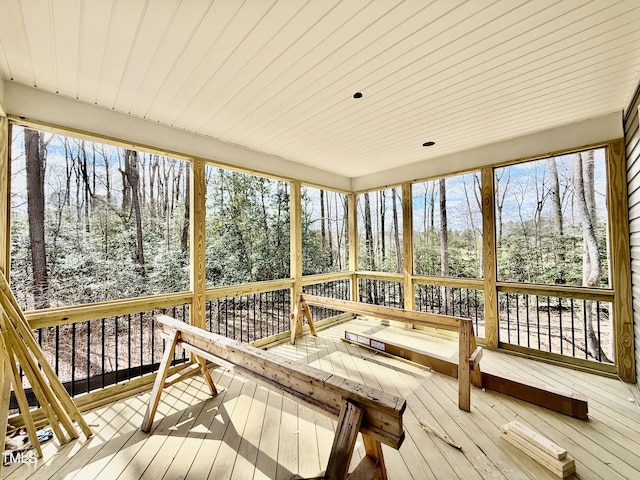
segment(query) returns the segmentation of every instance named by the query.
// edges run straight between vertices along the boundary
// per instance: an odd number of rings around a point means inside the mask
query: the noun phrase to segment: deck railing
[[[279,290],[265,291],[230,297],[219,298],[207,301],[206,306],[206,330],[243,342],[251,342],[288,331],[290,327],[290,289],[280,289]]]
[[[359,297],[358,301],[366,303],[396,308],[404,308],[404,288],[402,275],[396,274],[387,274],[379,272],[357,272]]]
[[[146,381],[147,374],[156,370],[165,345],[154,320],[155,315],[166,314],[188,322],[192,293],[181,293],[30,312],[25,313],[47,358],[71,394],[75,396],[132,380]],[[532,353],[598,363],[607,368],[613,358],[611,335],[611,291],[604,290],[500,283],[498,287],[499,339],[500,347]],[[206,329],[246,343],[268,338],[284,338],[290,330],[292,279],[272,281],[208,289],[206,293],[205,314]],[[452,279],[412,276],[416,310],[473,319],[476,337],[482,339],[485,335],[483,282],[476,279]],[[341,272],[304,277],[301,285],[303,292],[332,298],[350,300],[354,290],[351,282],[357,281],[359,301],[400,308],[404,307],[404,287],[402,275],[376,272]],[[337,316],[340,312],[324,308],[313,308],[313,318],[318,321]],[[174,359],[175,364],[187,361],[188,357],[182,351]],[[134,388],[142,388],[142,382],[131,382]]]
[[[501,342],[511,345],[528,348],[548,353],[605,363],[613,363],[611,312],[611,304],[608,293],[590,293],[557,295],[524,291],[518,292],[513,287],[506,291],[500,292],[498,298],[500,325],[499,337]]]
[[[468,287],[456,287],[428,284],[415,284],[415,300],[416,310],[424,312],[455,316],[469,319],[473,321],[475,336],[483,339],[485,335],[484,308],[484,294],[481,289]]]
[[[346,300],[350,300],[351,291],[350,274],[342,274],[342,278],[323,280],[327,276],[310,277],[307,281],[314,282],[303,285],[303,293],[337,299]],[[341,314],[341,311],[331,309],[322,307],[310,306],[311,312],[314,320],[317,321],[333,317]]]

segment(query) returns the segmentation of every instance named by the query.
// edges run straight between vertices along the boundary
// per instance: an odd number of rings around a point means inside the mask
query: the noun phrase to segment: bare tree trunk
[[[121,174],[122,178],[122,210],[126,211],[130,208],[131,202],[131,188],[127,181],[126,165],[129,159],[125,160],[124,170],[122,164],[122,156],[119,149],[118,150],[119,170]],[[127,149],[125,152],[125,157],[127,156],[129,151]]]
[[[320,189],[320,212],[321,234],[321,247],[322,253],[326,252],[326,241],[325,218],[325,194],[324,190]]]
[[[440,189],[439,206],[441,225],[440,235],[441,265],[441,276],[449,276],[449,256],[448,233],[448,226],[446,206],[446,179],[439,179],[439,185]],[[449,289],[443,286],[443,297],[445,304],[445,311],[449,311]]]
[[[385,265],[384,264],[386,259],[386,230],[385,226],[386,220],[386,194],[384,190],[379,191],[379,198],[380,238],[381,266]]]
[[[376,269],[375,262],[375,254],[373,242],[373,237],[369,194],[368,192],[364,194],[365,208],[365,241],[366,251],[369,258],[369,267],[372,271]],[[377,303],[377,296],[373,290],[371,281],[366,281],[366,291],[367,303]]]
[[[396,258],[396,264],[397,272],[401,273],[403,269],[402,260],[401,249],[401,245],[399,237],[399,222],[398,218],[397,197],[397,193],[396,188],[392,188],[393,220],[394,238],[395,242]]]
[[[576,203],[581,220],[584,241],[583,246],[583,285],[589,287],[599,286],[601,273],[600,256],[597,243],[595,209],[595,204],[589,205],[595,199],[594,188],[593,166],[594,158],[593,150],[575,155],[573,161],[573,180]],[[605,361],[610,361],[602,350],[593,326],[594,311],[594,302],[588,301],[584,303],[587,311],[588,322],[587,343],[586,347],[593,357]]]
[[[48,308],[50,304],[48,296],[48,279],[44,225],[45,217],[44,190],[45,158],[46,149],[40,132],[25,128],[26,171],[27,181],[27,205],[32,264],[34,305],[36,309]]]
[[[136,226],[136,245],[135,260],[139,267],[142,276],[146,275],[145,265],[141,211],[139,193],[139,176],[137,156],[137,152],[130,150],[125,150],[124,160],[125,166],[125,172],[131,191],[131,200],[135,218]]]
[[[502,240],[503,234],[503,209],[505,200],[510,182],[510,174],[511,170],[509,168],[505,168],[500,176],[496,175],[495,180],[496,204],[496,219],[498,239],[498,243]],[[504,186],[501,194],[500,191],[500,182],[502,182],[506,171],[507,177],[504,182]]]
[[[182,232],[181,239],[181,244],[182,252],[186,254],[189,248],[189,238],[190,216],[190,167],[188,163],[186,164],[185,173],[186,178],[185,185],[185,208]]]
[[[565,251],[563,221],[559,178],[558,173],[556,158],[550,158],[548,162],[550,170],[550,196],[552,204],[552,211],[555,239],[556,249],[559,266],[557,270],[558,273],[555,282],[559,284],[566,284],[565,267]]]
[[[106,199],[108,205],[110,206],[112,198],[111,190],[110,167],[108,157],[104,151],[104,147],[102,145],[101,151],[101,155],[103,159],[105,174]]]

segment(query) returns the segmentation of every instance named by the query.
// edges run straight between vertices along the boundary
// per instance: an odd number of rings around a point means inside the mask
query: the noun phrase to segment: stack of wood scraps
[[[92,432],[52,368],[47,361],[39,345],[35,340],[31,330],[10,288],[5,276],[0,272],[0,370],[1,374],[0,407],[0,427],[2,435],[1,445],[3,453],[5,449],[5,432],[7,428],[12,385],[31,445],[36,449],[38,457],[43,456],[34,422],[23,386],[19,368],[23,371],[58,442],[62,445],[73,439],[79,438],[80,433],[76,428],[74,421],[85,436],[90,437]]]
[[[516,421],[512,421],[501,428],[503,438],[537,462],[561,478],[566,478],[574,474],[576,470],[575,465],[575,461],[568,455],[566,450],[532,429]]]

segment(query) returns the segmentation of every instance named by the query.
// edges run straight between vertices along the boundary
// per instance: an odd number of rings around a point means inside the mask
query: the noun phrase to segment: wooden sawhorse
[[[200,329],[166,316],[158,316],[158,320],[169,338],[151,394],[150,400],[141,429],[145,432],[150,432],[163,388],[199,371],[203,373],[213,395],[218,393],[204,362],[211,361],[295,400],[338,421],[337,428],[326,472],[322,478],[327,480],[360,479],[387,479],[382,449],[382,443],[399,450],[404,438],[402,416],[407,404],[403,399],[312,367],[285,359],[273,353]],[[194,354],[198,362],[173,377],[167,378],[174,351],[179,346]],[[362,434],[366,455],[350,475],[348,470],[358,433]]]

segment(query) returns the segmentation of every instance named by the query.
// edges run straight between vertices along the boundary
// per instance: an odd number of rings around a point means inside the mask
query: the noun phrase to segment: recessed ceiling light
[[[358,99],[363,97],[363,96],[361,92],[356,92],[355,94],[354,92],[353,98]]]
[[[422,144],[424,145],[422,146],[427,147],[435,145],[435,142],[433,141],[429,141]]]

